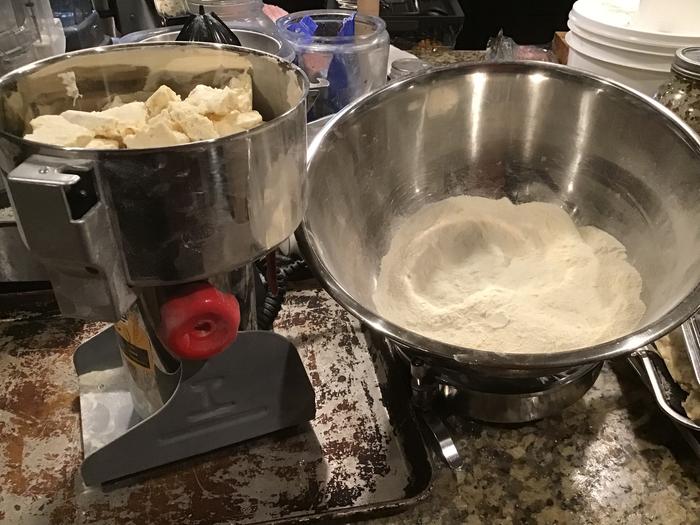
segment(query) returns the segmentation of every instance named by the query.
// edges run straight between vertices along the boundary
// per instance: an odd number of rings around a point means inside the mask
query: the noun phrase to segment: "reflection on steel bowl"
[[[630,352],[654,340],[687,319],[700,303],[700,200],[696,199],[700,176],[700,144],[696,135],[679,119],[652,100],[615,83],[559,65],[539,63],[459,65],[397,82],[357,102],[332,119],[310,146],[308,165],[308,208],[300,235],[302,249],[329,291],[343,305],[375,329],[398,342],[423,351],[426,356],[456,365],[468,364],[486,370],[540,372],[597,361]],[[644,282],[642,297],[647,309],[638,329],[617,339],[570,351],[514,354],[459,347],[422,336],[407,326],[397,326],[379,315],[372,299],[382,258],[387,251],[396,219],[411,214],[426,204],[461,194],[494,198],[506,197],[516,203],[539,201],[557,203],[569,213],[576,224],[597,226],[622,242]]]
[[[29,252],[22,240],[15,220],[14,209],[10,206],[8,197],[5,191],[0,188],[0,283],[28,282],[45,281],[48,277],[43,267]]]

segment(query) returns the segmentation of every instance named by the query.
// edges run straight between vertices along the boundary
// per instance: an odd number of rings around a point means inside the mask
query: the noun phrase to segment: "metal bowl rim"
[[[658,339],[683,323],[697,310],[700,303],[700,283],[664,316],[622,337],[592,346],[557,352],[527,353],[508,353],[474,349],[445,343],[422,335],[387,321],[359,303],[342,287],[318,256],[305,217],[297,233],[298,240],[306,259],[330,295],[351,313],[373,329],[393,340],[424,352],[452,359],[461,364],[513,369],[543,369],[569,367],[609,359],[628,354]],[[618,82],[593,74],[558,64],[530,61],[515,62],[462,64],[436,68],[423,74],[408,77],[387,85],[358,99],[331,118],[310,144],[307,155],[307,172],[309,172],[321,145],[337,124],[348,120],[370,102],[384,100],[399,90],[408,89],[413,85],[427,83],[437,78],[456,76],[483,71],[512,71],[524,73],[551,72],[561,75],[582,78],[600,85],[618,90],[655,110],[686,138],[700,158],[700,137],[681,119],[658,102],[643,94]]]
[[[183,26],[177,25],[175,26],[166,26],[141,30],[126,34],[119,38],[119,45],[123,44],[140,43],[149,44],[154,42],[148,42],[148,38],[160,36],[164,34],[177,33],[181,30]],[[269,39],[277,43],[281,46],[284,44],[283,40],[272,35],[250,29],[240,28],[230,28],[235,33],[246,33],[260,35]],[[202,44],[207,42],[198,42]]]
[[[223,137],[205,140],[195,141],[173,146],[150,148],[109,150],[68,147],[63,147],[27,140],[0,129],[0,136],[14,142],[27,146],[40,147],[57,156],[73,156],[85,153],[99,154],[120,155],[124,156],[192,149],[206,148],[224,141],[260,134],[284,121],[286,117],[298,111],[301,105],[305,105],[308,96],[310,84],[306,73],[296,65],[270,53],[239,46],[212,43],[171,41],[163,42],[129,43],[95,47],[45,58],[31,63],[16,69],[0,77],[0,86],[13,81],[25,75],[52,64],[78,56],[97,54],[134,48],[187,46],[192,47],[223,50],[238,53],[244,56],[250,54],[268,58],[280,65],[295,73],[301,80],[301,94],[298,101],[291,107],[283,113],[255,128]]]

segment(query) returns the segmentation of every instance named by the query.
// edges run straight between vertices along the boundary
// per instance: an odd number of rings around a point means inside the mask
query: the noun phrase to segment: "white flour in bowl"
[[[576,227],[567,213],[554,204],[534,203],[515,205],[506,199],[496,200],[461,195],[426,206],[397,225],[389,250],[382,260],[377,289],[373,298],[379,313],[393,323],[434,339],[464,347],[503,352],[546,352],[575,349],[623,336],[634,329],[645,312],[645,305],[641,299],[642,279],[636,269],[628,262],[624,246],[612,236],[594,227]]]

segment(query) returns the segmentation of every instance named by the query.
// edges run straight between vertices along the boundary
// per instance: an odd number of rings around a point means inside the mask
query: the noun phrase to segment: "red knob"
[[[194,360],[210,358],[222,351],[236,339],[240,322],[240,310],[238,302],[233,295],[219,291],[208,283],[194,283],[178,287],[160,308],[161,319],[160,332],[161,339],[171,352],[181,358]]]

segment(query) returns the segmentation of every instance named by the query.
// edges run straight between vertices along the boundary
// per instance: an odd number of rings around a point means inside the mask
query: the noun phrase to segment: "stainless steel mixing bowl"
[[[453,364],[469,364],[487,369],[544,370],[573,366],[626,354],[658,338],[687,319],[700,303],[700,143],[698,137],[680,120],[652,100],[614,82],[562,66],[539,63],[511,63],[456,66],[400,81],[362,99],[333,118],[310,146],[308,165],[308,207],[299,238],[303,251],[332,296],[371,327],[398,342]],[[624,337],[598,345],[565,352],[502,353],[452,346],[417,334],[408,326],[397,326],[378,315],[372,299],[382,256],[386,253],[394,222],[431,202],[462,194],[499,198],[505,196],[515,202],[542,201],[557,203],[568,211],[578,225],[594,225],[617,237],[628,249],[629,258],[644,278],[643,299],[648,309],[638,329]]]

